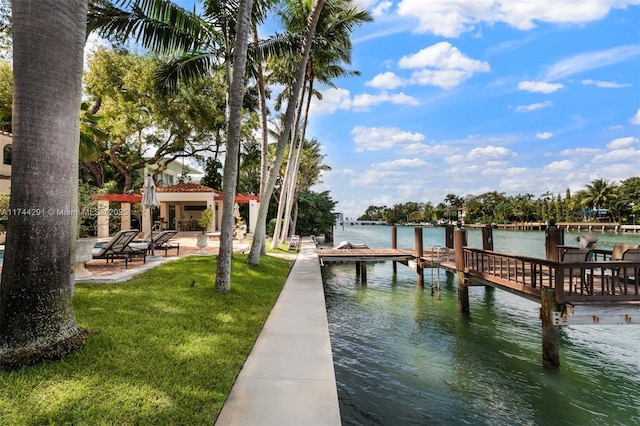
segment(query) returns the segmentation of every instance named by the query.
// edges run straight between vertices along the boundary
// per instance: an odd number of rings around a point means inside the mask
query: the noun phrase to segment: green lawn
[[[231,292],[226,294],[217,293],[214,288],[216,257],[190,257],[175,261],[146,272],[127,282],[119,284],[81,284],[77,286],[74,305],[78,322],[93,333],[84,347],[64,360],[11,372],[0,372],[0,425],[70,424],[79,425],[112,424],[163,424],[180,425],[213,424],[286,279],[291,261],[263,255],[259,267],[248,267],[245,255],[236,255],[233,260]]]

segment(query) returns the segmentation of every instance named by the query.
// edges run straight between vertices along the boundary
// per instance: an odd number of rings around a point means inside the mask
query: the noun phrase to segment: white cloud
[[[631,118],[629,120],[630,123],[636,125],[640,125],[640,108],[639,108],[634,116]]]
[[[624,138],[620,138],[612,140],[606,147],[611,150],[615,150],[624,149],[632,147],[640,142],[640,139],[633,137],[626,137]]]
[[[415,54],[402,57],[398,64],[401,68],[410,69],[419,69],[412,74],[412,81],[418,84],[425,85],[432,85],[444,88],[449,88],[454,87],[460,84],[477,73],[490,71],[490,65],[486,62],[472,59],[463,54],[459,49],[447,42],[440,42],[421,50]]]
[[[632,148],[628,148],[624,149],[617,149],[598,155],[594,156],[592,162],[598,164],[605,164],[626,163],[635,164],[637,169],[637,164],[640,164],[640,151]]]
[[[398,76],[392,72],[387,72],[380,74],[376,75],[373,79],[365,83],[366,87],[367,86],[373,87],[381,89],[394,89],[405,85],[404,81]]]
[[[564,87],[564,85],[557,83],[553,84],[553,83],[540,82],[528,81],[520,82],[518,88],[521,90],[532,92],[537,92],[547,94],[552,93]]]
[[[516,107],[516,111],[519,112],[529,112],[553,106],[553,102],[551,101],[544,101],[546,102],[539,103],[535,103],[528,105],[524,105]]]
[[[431,145],[420,143],[413,143],[405,146],[402,150],[402,154],[415,156],[422,155],[437,156],[441,156],[448,155],[455,151],[455,148],[445,145]]]
[[[553,133],[547,132],[542,132],[540,133],[536,133],[536,138],[538,139],[547,140],[552,138],[553,137]]]
[[[583,80],[580,82],[584,85],[592,85],[596,86],[600,88],[620,88],[629,87],[632,85],[630,84],[625,84],[613,82],[605,81],[599,81],[587,79],[588,80]]]
[[[385,103],[389,103],[399,105],[406,105],[417,106],[421,104],[414,98],[401,92],[396,94],[390,94],[386,92],[375,95],[369,94],[361,94],[354,97],[352,105],[354,110],[363,111],[367,111],[369,107]]]
[[[543,167],[543,171],[547,173],[552,172],[564,171],[568,171],[572,170],[575,166],[574,162],[570,160],[562,160],[558,161],[554,161]]]
[[[410,168],[421,168],[427,166],[427,164],[425,161],[415,158],[417,159],[401,159],[380,163],[377,164],[376,167],[382,170],[399,170],[403,171]]]
[[[467,157],[470,159],[481,158],[491,158],[512,157],[516,155],[514,152],[506,148],[489,145],[490,146],[474,148],[470,151]]]
[[[397,9],[398,15],[418,19],[418,26],[414,32],[423,33],[427,32],[446,37],[456,37],[465,32],[473,31],[482,23],[493,24],[502,22],[520,30],[528,30],[535,27],[537,22],[580,24],[594,21],[602,18],[607,15],[612,8],[623,8],[631,4],[637,4],[637,0],[581,0],[578,8],[574,1],[540,0],[518,1],[508,0],[401,0],[398,4]]]
[[[421,85],[427,85],[439,87],[446,89],[449,89],[460,85],[469,77],[466,73],[456,70],[423,70],[412,73],[412,82]]]
[[[375,5],[371,10],[371,12],[374,17],[381,17],[386,15],[389,13],[389,9],[392,7],[393,3],[392,1],[383,1]]]
[[[350,109],[352,104],[349,90],[337,88],[331,88],[322,92],[322,100],[315,99],[311,104],[311,114],[332,114],[339,109]]]
[[[426,137],[419,133],[412,133],[401,130],[397,128],[377,127],[366,127],[358,126],[351,131],[356,145],[355,152],[372,151],[377,151],[385,149],[393,148],[399,145],[422,142]]]
[[[566,149],[560,152],[559,155],[564,156],[582,156],[580,157],[589,156],[593,156],[603,151],[601,149],[589,148],[574,148],[572,149]]]
[[[417,53],[409,56],[404,56],[399,62],[400,68],[422,68],[427,67],[443,69],[457,69],[471,73],[489,71],[490,68],[488,63],[468,58],[468,57],[461,53],[459,49],[447,42],[440,42],[421,50]]]
[[[552,65],[546,70],[544,80],[551,81],[579,73],[626,61],[636,56],[640,55],[640,45],[624,45],[605,50],[595,51],[580,54],[567,58],[561,60]]]

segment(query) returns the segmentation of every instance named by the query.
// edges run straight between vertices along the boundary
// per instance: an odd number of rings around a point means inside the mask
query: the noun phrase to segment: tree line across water
[[[507,195],[503,192],[493,191],[475,195],[459,196],[450,192],[440,204],[434,205],[430,202],[411,202],[396,204],[391,207],[370,205],[358,220],[367,220],[384,221],[390,224],[397,223],[422,223],[446,220],[457,220],[459,211],[464,212],[464,220],[468,223],[483,223],[544,222],[554,220],[558,222],[602,221],[611,222],[619,222],[623,224],[635,224],[640,222],[640,177],[630,177],[618,183],[600,179],[594,180],[584,188],[574,193],[567,189],[564,195],[547,191],[536,197],[530,194]]]

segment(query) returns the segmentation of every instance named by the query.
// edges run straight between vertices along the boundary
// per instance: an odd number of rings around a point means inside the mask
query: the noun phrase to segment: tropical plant
[[[77,204],[79,123],[78,114],[81,105],[82,85],[83,49],[85,39],[87,0],[36,0],[12,2],[14,77],[14,143],[10,210],[21,213],[9,217],[6,249],[0,283],[0,369],[12,369],[46,360],[59,359],[83,345],[88,333],[78,326],[72,307],[73,289],[69,282],[76,234],[75,217],[56,213],[76,210]]]
[[[8,61],[0,60],[0,130],[11,132],[12,103],[13,93],[13,73],[11,65]]]
[[[296,228],[301,235],[312,235],[329,234],[336,220],[336,215],[333,211],[337,203],[330,196],[328,190],[320,193],[308,190],[304,190],[299,196],[298,204],[297,224]]]
[[[230,195],[223,199],[220,246],[215,288],[225,292],[229,290],[234,221],[233,204],[237,181],[239,148],[241,131],[244,86],[249,36],[252,26],[253,0],[228,1],[212,0],[206,2],[202,18],[194,12],[188,12],[166,0],[147,1],[139,0],[119,0],[118,4],[127,10],[119,9],[109,3],[95,7],[90,16],[88,28],[99,30],[103,35],[116,36],[127,39],[132,36],[145,47],[164,54],[172,55],[173,59],[159,70],[157,82],[160,86],[169,91],[176,88],[179,81],[187,82],[199,79],[221,64],[225,67],[227,83],[226,158],[223,175],[223,190]],[[256,3],[261,6],[270,2],[264,1]],[[263,15],[255,12],[254,17]]]
[[[223,73],[215,73],[188,86],[181,86],[171,93],[160,95],[154,81],[157,69],[163,62],[151,55],[139,55],[122,50],[98,48],[90,56],[84,81],[87,95],[99,106],[93,110],[100,113],[100,128],[109,136],[98,140],[98,155],[83,160],[99,185],[105,181],[105,170],[109,164],[116,168],[116,179],[120,181],[124,192],[132,189],[134,174],[154,164],[156,173],[161,172],[171,162],[184,157],[217,154],[224,136],[225,116],[225,82]]]
[[[617,198],[616,189],[617,191],[617,185],[603,179],[596,179],[586,186],[586,197],[582,199],[582,206],[585,208],[592,208],[596,216],[608,207],[610,202]]]
[[[214,217],[214,211],[209,207],[202,212],[200,219],[198,219],[198,223],[201,228],[203,234],[205,234],[209,227]]]

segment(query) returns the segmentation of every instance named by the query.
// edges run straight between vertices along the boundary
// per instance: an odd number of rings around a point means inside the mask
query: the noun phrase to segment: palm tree
[[[615,183],[611,183],[603,179],[596,179],[586,186],[586,190],[587,196],[582,201],[583,206],[591,206],[597,215],[603,209],[607,208],[610,202],[617,197],[616,190],[617,192],[617,186]]]
[[[306,85],[303,90],[302,102],[300,102],[293,134],[292,143],[296,148],[290,152],[290,159],[287,164],[282,193],[287,195],[280,198],[285,202],[279,205],[278,213],[272,246],[274,248],[287,237],[295,197],[297,176],[303,150],[311,102],[313,97],[321,98],[320,94],[314,90],[314,83],[318,81],[329,87],[336,87],[332,80],[341,77],[359,75],[358,71],[346,70],[341,64],[350,64],[352,47],[350,35],[354,28],[366,22],[373,21],[371,16],[367,11],[353,6],[352,0],[337,0],[332,3],[332,8],[325,8],[318,23],[310,57],[307,65],[306,80]],[[281,14],[281,18],[286,29],[292,34],[299,34],[303,22],[308,13],[306,3],[294,2],[287,2],[287,7]],[[284,70],[285,80],[288,76],[286,64]],[[282,230],[279,235],[281,219],[282,223]],[[305,106],[304,115],[302,111],[303,103]]]
[[[238,172],[238,158],[241,132],[242,108],[244,93],[244,77],[246,69],[246,65],[249,37],[251,30],[251,12],[254,0],[240,0],[237,23],[235,44],[233,52],[233,69],[229,94],[229,119],[227,129],[227,148],[223,179],[223,188],[227,194],[223,199],[223,214],[221,224],[221,230],[220,247],[218,257],[215,285],[217,290],[223,292],[228,292],[230,288],[231,260],[233,249],[233,233],[235,225],[235,219],[233,213]],[[233,192],[229,191],[233,187]]]
[[[75,211],[77,205],[79,124],[78,115],[81,106],[83,54],[86,24],[87,0],[35,0],[13,2],[14,83],[13,148],[13,165],[10,210],[15,213],[9,217],[5,257],[0,284],[0,369],[11,369],[49,359],[59,359],[84,344],[87,333],[78,326],[72,309],[73,281],[73,257],[76,228],[74,215],[57,215],[58,212]]]
[[[188,12],[167,0],[119,0],[118,4],[128,10],[122,10],[110,4],[95,7],[90,15],[89,29],[95,29],[105,36],[133,37],[145,47],[164,54],[174,55],[174,59],[161,68],[158,73],[158,84],[166,90],[174,90],[179,81],[188,82],[206,75],[211,69],[221,65],[225,67],[228,85],[227,97],[228,101],[227,113],[226,158],[224,169],[223,190],[227,195],[223,200],[223,210],[221,224],[221,239],[215,287],[222,292],[229,291],[234,222],[233,209],[237,182],[240,133],[248,43],[248,39],[252,26],[251,17],[264,17],[264,5],[271,1],[259,2],[254,15],[253,0],[226,1],[210,0],[204,3],[204,18],[193,12]]]
[[[260,255],[263,249],[266,233],[266,219],[269,205],[268,201],[272,196],[278,176],[287,143],[294,123],[296,106],[300,99],[307,63],[311,49],[312,41],[320,15],[326,0],[315,0],[313,7],[309,16],[302,45],[296,74],[284,117],[284,127],[278,139],[276,146],[274,163],[271,168],[261,198],[264,201],[260,204],[254,237],[247,263],[254,265],[259,264]]]
[[[287,221],[291,216],[296,183],[296,177],[301,158],[310,103],[313,96],[320,97],[319,93],[314,90],[313,83],[315,79],[335,88],[331,80],[344,75],[358,75],[358,71],[346,71],[340,63],[350,63],[351,44],[349,36],[354,27],[371,20],[371,16],[365,11],[353,6],[351,0],[337,0],[329,3],[322,9],[312,43],[312,49],[303,75],[304,81],[291,128],[285,136],[291,138],[291,146],[279,203],[274,239],[272,245],[277,245],[280,240],[280,228],[286,236]],[[297,73],[301,70],[296,69],[297,60],[295,57],[307,28],[311,6],[311,2],[286,1],[280,13],[280,17],[287,32],[284,36],[277,35],[264,43],[262,56],[270,58],[269,64],[272,71],[272,79],[287,86],[276,101],[277,108],[285,97],[289,106],[292,102],[292,92]],[[264,236],[254,235],[254,244],[264,244]],[[257,262],[257,257],[250,255],[250,263]],[[262,197],[263,202],[268,202],[269,198],[263,192]],[[266,216],[258,218],[258,222],[266,221]],[[306,102],[306,107],[303,115],[303,107]]]

